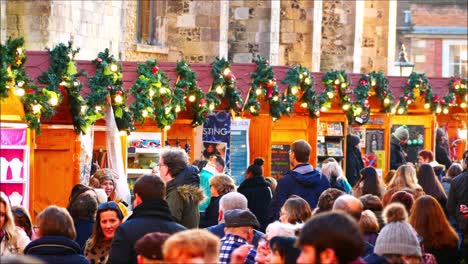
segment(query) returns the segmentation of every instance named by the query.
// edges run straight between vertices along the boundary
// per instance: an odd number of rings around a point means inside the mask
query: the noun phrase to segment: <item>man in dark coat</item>
[[[167,203],[164,199],[166,192],[165,185],[163,181],[160,177],[152,175],[145,175],[138,179],[135,184],[134,189],[135,197],[133,214],[123,223],[117,229],[113,240],[109,258],[109,263],[137,263],[137,255],[134,249],[135,242],[149,232],[160,232],[172,234],[185,229],[182,225],[178,224],[172,216]]]
[[[364,164],[361,156],[361,152],[359,148],[360,139],[357,135],[348,134],[347,137],[346,163],[346,173],[345,175],[350,185],[353,187],[360,178],[360,171],[364,168]]]
[[[315,207],[318,201],[318,198],[323,191],[331,187],[327,178],[318,171],[313,168],[308,162],[310,157],[311,147],[305,140],[296,140],[291,145],[289,157],[293,169],[287,172],[282,178],[278,180],[278,184],[274,195],[270,204],[270,208],[269,221],[272,222],[279,219],[279,212],[285,201],[292,195],[297,195],[306,200],[309,204],[311,208]]]
[[[406,141],[407,143],[409,137],[409,133],[406,127],[407,126],[399,126],[391,136],[390,147],[391,145],[390,152],[390,169],[396,170],[399,166],[404,165],[407,163],[406,158],[405,159],[406,154],[403,150],[402,145],[406,144]]]
[[[436,141],[435,158],[438,163],[441,164],[445,165],[445,170],[448,170],[452,163],[452,161],[450,158],[448,146],[445,136],[446,136],[445,132],[441,128],[437,128],[436,133]]]

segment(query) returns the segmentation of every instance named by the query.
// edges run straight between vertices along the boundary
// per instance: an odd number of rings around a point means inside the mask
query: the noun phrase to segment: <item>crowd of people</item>
[[[115,174],[109,169],[98,169],[91,178],[89,186],[78,184],[71,191],[67,207],[49,206],[36,217],[34,224],[25,207],[17,206],[11,209],[7,196],[2,193],[0,197],[0,241],[1,263],[261,263],[461,263],[467,263],[468,225],[468,150],[464,154],[462,162],[444,163],[441,173],[439,163],[434,161],[434,154],[428,150],[419,152],[417,165],[406,162],[402,146],[408,138],[408,131],[402,126],[392,134],[390,157],[392,170],[380,178],[375,167],[364,167],[359,151],[359,137],[348,135],[348,148],[346,154],[349,160],[346,173],[335,159],[324,160],[320,171],[309,164],[311,145],[303,140],[294,141],[290,147],[289,158],[292,169],[277,180],[264,176],[263,159],[258,158],[247,168],[244,181],[237,187],[229,175],[224,174],[224,162],[218,154],[190,164],[188,156],[181,148],[166,148],[162,151],[159,162],[152,174],[139,177],[134,186],[134,197],[132,207],[116,197]]]

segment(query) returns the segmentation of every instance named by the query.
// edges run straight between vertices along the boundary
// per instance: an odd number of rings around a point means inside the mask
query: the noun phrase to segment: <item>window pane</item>
[[[139,26],[138,30],[140,34],[139,35],[139,41],[142,43],[148,43],[149,38],[150,34],[149,22],[150,18],[150,14],[151,8],[150,9],[151,4],[151,0],[139,0],[139,13],[138,11],[139,19]]]

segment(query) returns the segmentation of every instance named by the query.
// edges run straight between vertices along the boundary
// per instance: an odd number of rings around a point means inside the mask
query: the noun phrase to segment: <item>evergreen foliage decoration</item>
[[[123,83],[122,78],[121,65],[115,60],[113,56],[109,54],[109,50],[106,48],[104,52],[100,52],[95,60],[92,61],[96,68],[96,75],[90,78],[88,84],[91,90],[91,91],[87,96],[87,111],[86,115],[94,117],[91,120],[97,120],[104,117],[105,113],[105,109],[108,105],[112,106],[117,127],[121,131],[125,131],[127,132],[135,130],[133,122],[133,118],[126,103],[127,96],[127,92],[123,90]]]
[[[432,87],[430,83],[425,74],[420,74],[412,72],[408,78],[406,85],[402,87],[404,91],[403,95],[399,98],[399,102],[398,106],[396,110],[397,114],[406,114],[408,110],[408,106],[413,103],[414,103],[416,99],[420,97],[424,98],[425,102],[424,108],[428,109],[430,108],[432,112],[441,113],[442,109],[440,105],[441,99],[437,96],[433,96]]]
[[[206,96],[201,89],[197,87],[196,73],[190,69],[190,67],[185,60],[179,61],[176,66],[176,71],[178,76],[178,80],[176,84],[176,87],[185,91],[185,97],[191,106],[192,110],[192,126],[196,126],[203,125],[207,121],[207,117],[211,111],[208,107],[207,102]]]
[[[136,100],[130,107],[130,108],[134,114],[134,119],[144,124],[146,118],[150,118],[156,121],[157,126],[163,129],[167,129],[172,125],[180,111],[185,108],[185,104],[183,100],[183,91],[177,91],[177,95],[170,87],[170,79],[164,72],[159,69],[158,64],[156,60],[149,60],[142,64],[138,64],[137,69],[139,76],[131,90]]]
[[[322,112],[328,111],[332,105],[332,100],[340,99],[340,105],[346,113],[348,117],[359,113],[359,107],[351,103],[350,98],[351,91],[347,88],[350,86],[350,82],[348,81],[346,71],[337,71],[329,70],[322,78],[322,82],[325,86],[325,90],[319,95],[320,108]]]
[[[11,95],[14,96],[18,96],[22,102],[25,113],[23,120],[28,123],[29,128],[35,129],[37,134],[41,134],[40,125],[40,118],[50,119],[55,114],[54,107],[49,104],[49,98],[46,92],[41,91],[39,87],[35,86],[25,71],[24,63],[26,62],[26,57],[24,47],[24,38],[9,38],[4,45],[0,45],[0,56],[1,60],[0,79],[0,101]]]
[[[228,61],[223,58],[216,58],[212,65],[212,69],[211,73],[213,77],[213,82],[207,95],[208,106],[211,111],[217,106],[221,103],[221,99],[226,98],[229,100],[229,109],[237,115],[241,113],[243,107],[242,102],[241,94],[237,88],[237,82],[235,76],[230,69],[230,65]]]
[[[449,112],[449,108],[455,106],[462,107],[460,108],[466,109],[468,104],[468,95],[467,93],[468,89],[467,84],[468,82],[468,78],[460,76],[452,76],[448,82],[449,90],[446,96],[444,96],[442,103],[442,112],[446,114]]]
[[[281,98],[274,75],[273,69],[267,60],[258,56],[256,60],[254,61],[257,65],[255,72],[251,74],[252,81],[245,107],[253,115],[258,115],[261,109],[258,101],[262,97],[269,103],[270,109],[269,113],[273,120],[274,121],[278,120],[281,116],[287,112],[283,99],[289,100],[293,100],[293,98]]]
[[[48,49],[49,59],[50,62],[48,71],[39,76],[38,80],[41,84],[45,84],[48,89],[44,88],[43,93],[45,89],[49,95],[49,103],[52,105],[59,105],[64,92],[67,91],[67,97],[71,113],[74,130],[77,134],[81,133],[85,134],[87,129],[94,121],[91,116],[86,116],[86,103],[81,94],[83,86],[78,78],[87,75],[83,70],[77,71],[75,60],[74,61],[75,56],[79,51],[79,49],[73,50],[72,47],[72,42],[68,42],[68,46],[62,43],[58,44],[53,50]]]
[[[296,65],[288,71],[285,78],[281,82],[288,85],[287,89],[283,98],[283,102],[285,103],[287,112],[290,112],[294,110],[293,107],[294,103],[299,100],[301,107],[307,109],[310,117],[317,117],[320,115],[318,97],[317,93],[313,89],[314,83],[315,85],[314,79],[310,72],[307,68],[300,65]]]

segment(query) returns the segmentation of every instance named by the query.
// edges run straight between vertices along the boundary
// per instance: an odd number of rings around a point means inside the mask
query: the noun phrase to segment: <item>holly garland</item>
[[[442,108],[443,113],[448,113],[448,108],[454,106],[458,106],[466,110],[468,103],[468,99],[467,90],[468,92],[467,84],[468,80],[466,77],[458,76],[452,76],[448,83],[449,87],[449,91],[447,95],[443,99]]]
[[[24,42],[24,38],[17,38],[15,39],[9,38],[4,45],[0,45],[1,70],[0,75],[0,99],[2,100],[11,95],[19,97],[22,102],[25,113],[23,120],[28,123],[29,128],[35,129],[38,136],[41,132],[40,127],[40,119],[44,118],[48,119],[52,117],[55,112],[53,106],[50,105],[48,101],[48,96],[43,93],[37,86],[33,85],[32,81],[26,73],[24,65],[27,59],[23,48]]]
[[[149,60],[142,64],[138,64],[137,69],[138,77],[135,84],[131,89],[132,93],[136,100],[130,107],[130,108],[134,114],[134,119],[144,124],[146,118],[150,118],[156,121],[157,127],[164,129],[168,129],[175,121],[179,112],[183,109],[185,109],[185,105],[183,101],[183,91],[177,91],[177,95],[170,87],[170,79],[164,72],[159,69],[158,64],[156,60]]]
[[[234,75],[230,69],[230,63],[223,58],[216,58],[212,65],[212,71],[213,81],[207,96],[209,110],[214,110],[214,108],[220,104],[222,98],[227,98],[229,101],[229,109],[237,115],[239,115],[243,108],[241,94],[237,88],[237,83],[236,79]]]
[[[294,110],[293,107],[294,103],[299,100],[301,107],[307,109],[311,118],[316,117],[320,115],[318,99],[318,95],[313,89],[314,83],[315,85],[314,79],[310,72],[307,68],[300,65],[295,65],[286,73],[286,77],[281,82],[288,85],[287,89],[283,98],[283,101],[286,105],[286,109],[288,113]],[[300,96],[300,99],[297,97]]]
[[[270,109],[270,115],[274,121],[278,120],[281,116],[287,112],[283,99],[281,96],[277,86],[276,79],[274,75],[273,69],[267,60],[259,56],[254,62],[258,65],[256,69],[251,75],[252,80],[246,104],[244,108],[248,109],[250,113],[254,115],[258,115],[260,111],[260,105],[258,102],[261,97],[269,103]],[[293,100],[292,98],[288,99],[285,100]]]
[[[92,121],[86,114],[86,103],[81,94],[83,86],[78,78],[87,75],[83,70],[77,72],[76,64],[74,59],[76,54],[79,52],[79,48],[75,50],[72,49],[72,42],[68,42],[68,46],[62,43],[58,44],[53,50],[48,49],[49,61],[50,62],[48,71],[43,73],[38,79],[39,83],[47,85],[47,89],[43,89],[44,92],[49,95],[49,103],[54,106],[60,104],[64,91],[67,90],[67,97],[70,108],[74,130],[77,134],[81,133],[85,134],[88,127],[91,125]]]
[[[358,82],[358,86],[352,91],[355,96],[355,102],[356,106],[355,109],[360,109],[357,107],[361,106],[363,109],[357,113],[362,112],[368,115],[370,111],[369,101],[368,100],[369,96],[376,96],[380,99],[381,103],[381,112],[387,113],[392,111],[393,105],[393,101],[394,97],[391,91],[388,87],[389,82],[382,72],[376,72],[374,71],[367,74],[362,74]]]
[[[349,95],[352,93],[348,88],[350,86],[350,82],[348,81],[346,71],[334,71],[330,70],[322,78],[322,82],[325,86],[325,90],[319,95],[320,108],[322,112],[326,111],[330,109],[332,105],[332,99],[336,100],[337,97],[341,98],[340,105],[344,111],[348,114],[359,113],[359,107],[351,103]]]
[[[113,56],[109,54],[109,50],[106,48],[104,52],[100,52],[95,60],[92,61],[96,68],[96,75],[88,79],[91,91],[86,97],[88,109],[86,115],[90,116],[94,121],[104,117],[105,113],[105,109],[109,104],[112,106],[117,127],[121,131],[127,131],[127,132],[135,130],[131,113],[126,105],[127,93],[122,87],[123,83],[122,78],[121,65],[115,60]]]
[[[420,74],[412,72],[409,77],[405,86],[403,86],[404,92],[402,96],[400,97],[398,107],[395,111],[399,114],[406,114],[408,110],[408,106],[413,103],[414,103],[417,98],[422,97],[426,100],[425,101],[424,108],[428,109],[430,108],[432,112],[441,113],[442,109],[440,105],[441,101],[437,95],[433,97],[432,91],[432,87],[430,83],[425,74]]]
[[[176,83],[176,87],[181,87],[185,92],[185,97],[192,108],[192,126],[197,126],[202,125],[207,122],[207,117],[211,112],[207,105],[207,101],[205,93],[199,88],[198,89],[197,84],[196,73],[190,69],[190,67],[185,60],[179,61],[176,66],[176,70],[178,77],[178,82]]]

